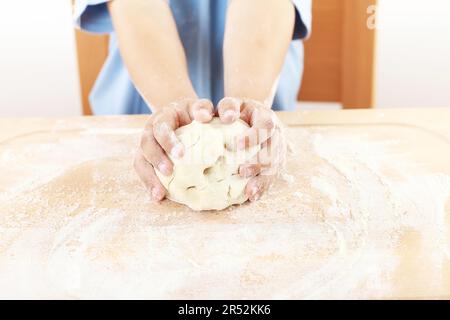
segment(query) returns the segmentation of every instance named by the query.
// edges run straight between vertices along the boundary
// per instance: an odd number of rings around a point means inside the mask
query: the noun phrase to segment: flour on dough
[[[238,175],[239,166],[254,157],[259,150],[259,145],[248,150],[236,152],[234,147],[235,137],[247,130],[249,126],[244,122],[239,120],[231,124],[225,125],[216,117],[209,124],[204,124],[194,121],[190,124],[176,130],[176,134],[185,147],[185,155],[180,159],[171,158],[174,164],[174,170],[172,176],[165,176],[157,171],[157,175],[168,191],[168,199],[187,205],[194,210],[221,210],[235,204],[240,204],[248,200],[244,192],[248,179],[243,178]]]

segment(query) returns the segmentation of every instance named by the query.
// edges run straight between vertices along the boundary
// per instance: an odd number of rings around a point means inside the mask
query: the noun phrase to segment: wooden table
[[[257,203],[247,204],[220,212],[195,212],[169,201],[153,205],[132,169],[133,153],[146,118],[142,116],[65,118],[57,119],[0,118],[0,298],[306,298],[450,298],[450,109],[397,109],[392,110],[336,111],[314,111],[278,114],[286,125],[291,148],[286,170],[267,194]]]

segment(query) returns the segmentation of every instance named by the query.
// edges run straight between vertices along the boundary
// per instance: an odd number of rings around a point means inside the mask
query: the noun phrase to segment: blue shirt
[[[190,78],[199,97],[210,99],[216,105],[223,96],[223,62],[222,51],[226,11],[229,0],[169,0],[170,4],[185,51],[187,58]],[[110,33],[109,55],[103,67],[90,95],[90,101],[94,114],[101,115],[150,113],[150,109],[140,95],[133,84],[121,58],[109,13],[106,6],[107,0],[75,0],[74,20],[77,26],[83,30],[94,33]],[[311,24],[311,0],[292,0],[296,9],[296,18],[294,38],[289,48],[284,65],[281,72],[273,105],[274,110],[295,110],[297,94],[300,87],[303,68],[303,46],[300,39],[307,37]]]

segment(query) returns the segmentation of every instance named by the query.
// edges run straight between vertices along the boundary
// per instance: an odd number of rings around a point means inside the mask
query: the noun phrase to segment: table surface
[[[283,112],[278,114],[286,125],[291,148],[286,170],[266,195],[257,203],[233,207],[221,212],[195,212],[169,201],[152,204],[130,165],[146,116],[81,117],[49,119],[39,118],[0,118],[0,298],[319,298],[450,298],[450,109],[418,109]]]

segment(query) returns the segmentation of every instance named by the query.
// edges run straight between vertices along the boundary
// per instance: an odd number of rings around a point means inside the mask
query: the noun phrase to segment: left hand
[[[219,117],[223,123],[231,123],[239,119],[247,123],[250,127],[243,135],[237,138],[237,147],[242,150],[260,144],[261,148],[256,157],[247,163],[241,165],[239,169],[240,176],[247,178],[251,178],[248,183],[245,191],[250,201],[257,201],[270,185],[283,166],[286,154],[286,143],[281,131],[280,121],[273,110],[268,106],[261,102],[249,99],[245,99],[226,97],[220,101],[217,110]]]

